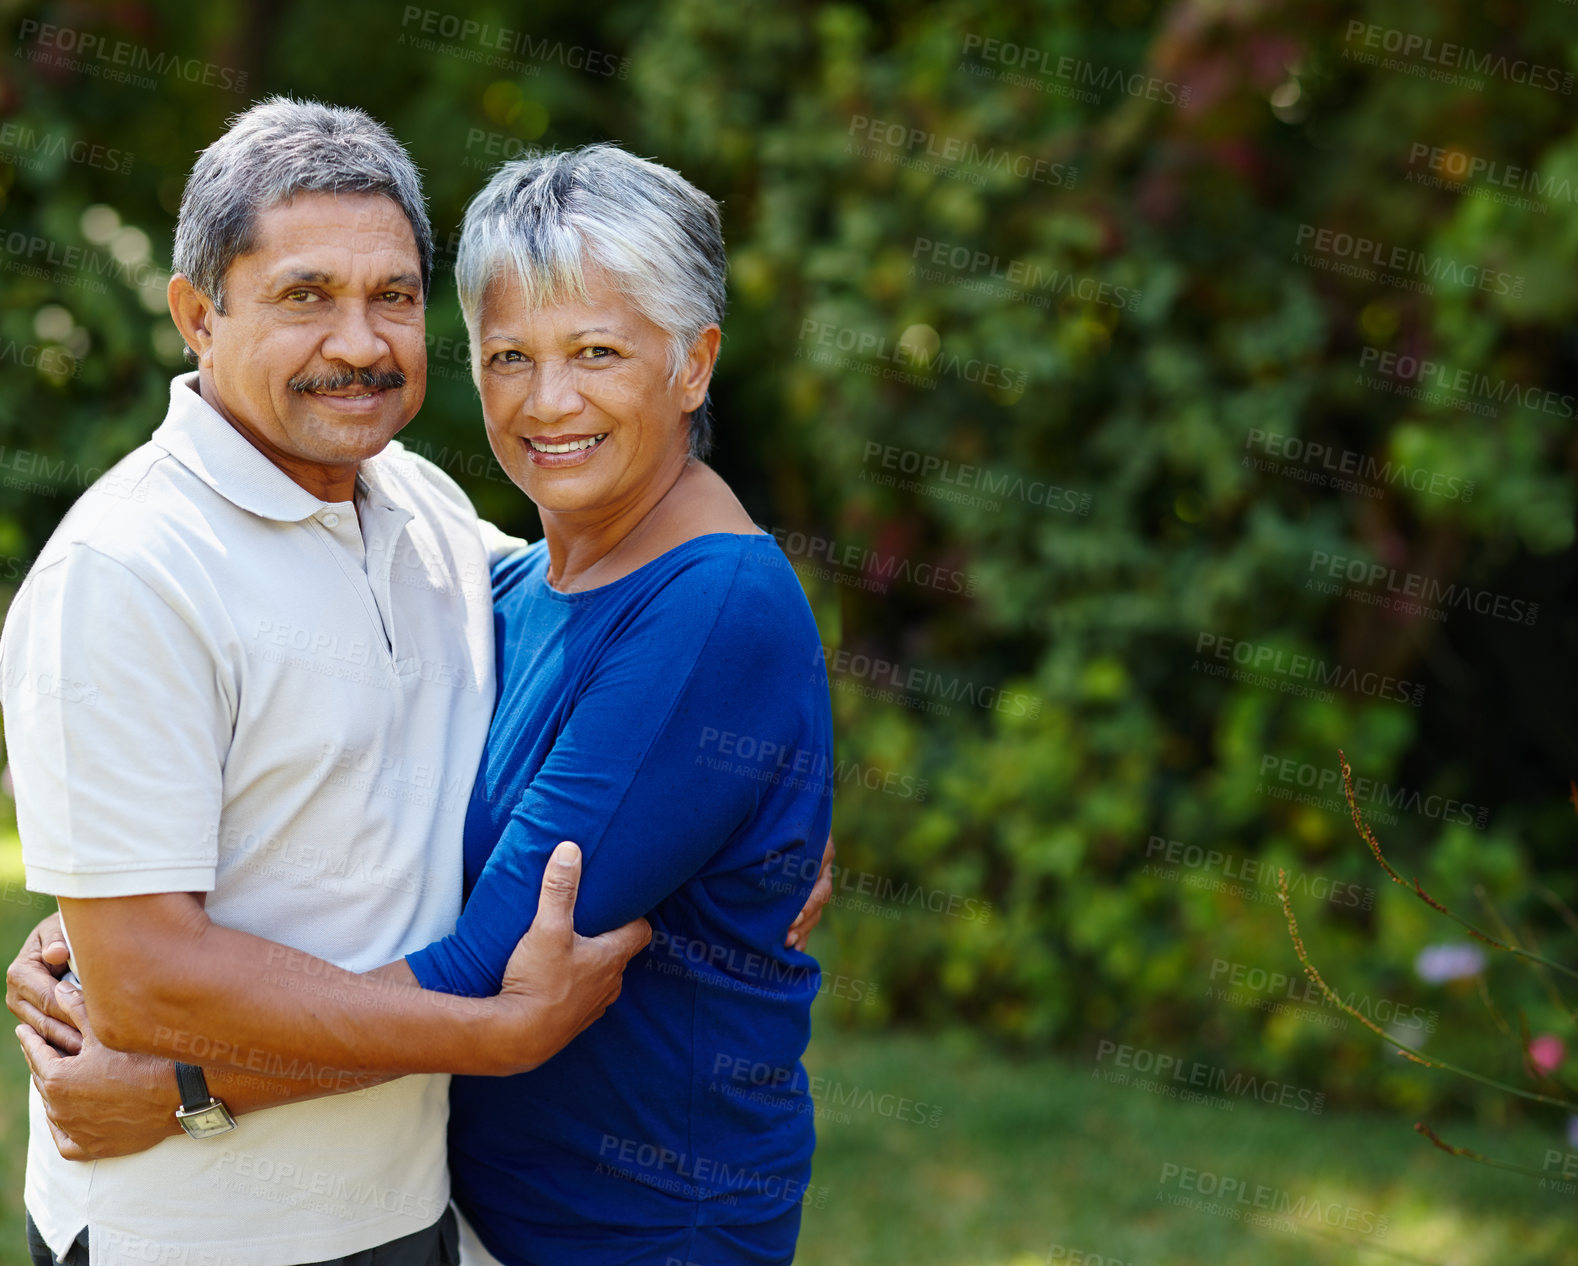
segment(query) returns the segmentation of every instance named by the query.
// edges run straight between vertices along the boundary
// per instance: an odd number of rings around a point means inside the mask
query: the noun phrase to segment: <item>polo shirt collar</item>
[[[242,509],[265,518],[296,523],[318,513],[328,504],[295,483],[200,396],[196,371],[172,378],[168,414],[151,438],[218,493]],[[363,485],[370,485],[381,501],[388,497],[373,471],[381,463],[382,454],[361,465]]]

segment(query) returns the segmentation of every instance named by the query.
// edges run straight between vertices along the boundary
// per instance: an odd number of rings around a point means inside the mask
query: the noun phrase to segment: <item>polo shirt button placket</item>
[[[399,537],[412,517],[409,513],[385,502],[379,505],[376,519],[369,513],[366,543],[368,561],[367,576],[380,612],[392,667],[397,685],[416,685],[420,679],[415,673],[419,662],[403,655],[396,626],[393,592],[391,587],[395,552],[398,548]]]

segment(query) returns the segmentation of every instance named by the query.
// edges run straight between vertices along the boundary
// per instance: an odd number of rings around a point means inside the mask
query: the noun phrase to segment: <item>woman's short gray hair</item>
[[[227,269],[236,258],[255,249],[258,213],[302,193],[376,193],[395,201],[411,225],[420,261],[424,301],[428,295],[433,261],[433,238],[423,199],[419,172],[404,149],[382,124],[358,109],[274,96],[233,117],[226,132],[202,152],[185,186],[176,229],[173,265],[224,314]]]
[[[479,366],[478,333],[483,300],[489,283],[502,276],[518,282],[528,307],[535,308],[586,296],[585,261],[601,269],[638,310],[669,336],[669,378],[677,380],[698,337],[709,325],[721,325],[725,313],[727,264],[716,201],[671,169],[633,155],[612,144],[603,143],[506,162],[470,204],[464,217],[455,270],[460,302],[473,343],[473,366]],[[711,446],[711,422],[707,400],[689,416],[691,455],[704,458]]]

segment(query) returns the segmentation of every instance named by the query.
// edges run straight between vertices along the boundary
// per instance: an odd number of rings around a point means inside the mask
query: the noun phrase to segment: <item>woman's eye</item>
[[[612,349],[605,347],[590,347],[582,349],[577,358],[586,359],[603,359],[617,354]]]

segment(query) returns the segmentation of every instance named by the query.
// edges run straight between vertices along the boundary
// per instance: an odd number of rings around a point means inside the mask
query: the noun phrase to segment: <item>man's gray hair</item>
[[[406,151],[382,124],[358,109],[274,96],[233,117],[226,132],[202,152],[185,186],[176,230],[173,265],[224,314],[226,274],[233,260],[255,249],[258,213],[302,193],[375,193],[393,200],[410,223],[421,262],[423,297],[427,299],[433,263],[433,241],[418,172]]]
[[[726,260],[717,202],[671,169],[633,155],[615,145],[603,143],[506,162],[470,204],[464,216],[456,266],[458,294],[472,342],[473,366],[480,372],[479,327],[483,300],[490,281],[506,277],[519,283],[525,303],[532,309],[587,296],[585,263],[596,265],[640,313],[668,334],[670,382],[678,381],[697,338],[710,324],[722,325],[726,303]],[[711,414],[706,399],[690,416],[690,454],[704,458],[711,447]]]

